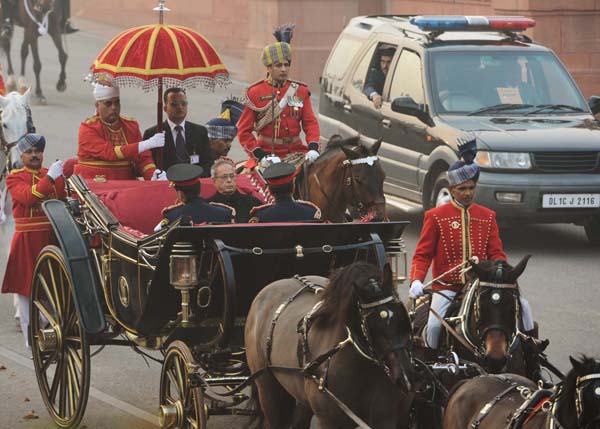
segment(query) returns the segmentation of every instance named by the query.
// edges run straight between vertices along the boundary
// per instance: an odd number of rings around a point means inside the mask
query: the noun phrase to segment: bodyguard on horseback
[[[462,159],[452,165],[448,171],[449,188],[452,198],[449,202],[426,212],[420,237],[412,261],[409,296],[414,299],[424,295],[424,281],[431,264],[432,266],[432,277],[438,279],[432,283],[433,293],[429,307],[442,317],[446,316],[448,309],[457,295],[464,287],[466,281],[464,271],[456,270],[448,272],[453,268],[476,256],[480,260],[507,260],[500,237],[495,212],[474,202],[474,196],[480,172],[479,167],[473,162],[477,151],[475,138],[471,136],[464,136],[459,145],[459,155]],[[426,345],[434,350],[438,348],[442,322],[430,311],[425,334]],[[537,337],[530,305],[527,300],[520,296],[521,315],[524,335]]]
[[[314,162],[319,155],[320,129],[310,101],[310,89],[303,83],[288,79],[292,56],[290,43],[294,25],[283,25],[273,32],[278,41],[265,47],[262,54],[262,60],[267,70],[267,78],[257,82],[245,90],[246,105],[238,124],[238,139],[250,157],[246,167],[253,169],[259,162],[264,169],[269,163],[267,156],[274,149],[274,156],[297,165],[304,159],[310,163]],[[304,131],[308,145],[299,136]],[[299,154],[304,156],[295,156],[290,160],[291,154]]]
[[[4,12],[4,21],[0,30],[0,37],[10,37],[13,31],[13,24],[16,19],[18,19],[19,11],[19,0],[2,0],[1,5]],[[71,24],[70,19],[70,0],[56,0],[56,6],[62,11],[62,16],[61,29],[64,34],[71,34],[80,30]],[[30,3],[33,10],[39,9],[38,1],[34,1]]]

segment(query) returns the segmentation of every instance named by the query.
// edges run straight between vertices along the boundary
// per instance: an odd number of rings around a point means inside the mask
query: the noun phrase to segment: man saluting
[[[33,272],[37,256],[42,249],[47,245],[55,243],[55,237],[50,223],[40,205],[43,201],[51,199],[62,199],[66,197],[65,184],[62,174],[62,161],[56,161],[47,169],[42,167],[44,150],[46,142],[44,136],[37,134],[27,134],[18,141],[17,149],[21,156],[24,167],[11,171],[6,180],[8,189],[12,199],[15,230],[2,286],[2,293],[14,293],[18,294],[20,312],[20,322],[27,346],[28,344],[27,336],[29,320],[29,301]]]

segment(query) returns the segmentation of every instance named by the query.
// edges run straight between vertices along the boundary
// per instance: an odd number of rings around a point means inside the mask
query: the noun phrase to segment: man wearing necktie
[[[209,177],[212,160],[212,154],[209,142],[207,130],[204,126],[186,120],[188,109],[188,101],[184,88],[170,88],[165,91],[163,98],[164,104],[163,108],[167,116],[162,128],[165,133],[165,147],[153,151],[153,157],[158,168],[165,170],[175,164],[182,163],[200,165],[204,172],[202,177]],[[145,130],[144,135],[152,136],[156,131],[156,126]],[[162,157],[162,167],[160,164]]]

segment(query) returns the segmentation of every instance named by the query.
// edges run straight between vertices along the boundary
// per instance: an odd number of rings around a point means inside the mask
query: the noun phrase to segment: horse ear
[[[516,281],[526,268],[528,261],[532,255],[530,254],[522,258],[520,262],[515,266],[511,272],[511,276],[513,277],[512,281]]]
[[[341,148],[349,160],[356,159],[360,156],[353,150],[345,146],[341,146]]]
[[[4,97],[5,96],[0,95],[0,107],[4,109],[8,104],[9,102],[8,98]]]
[[[380,137],[372,146],[371,145],[370,152],[373,154],[371,155],[376,155],[381,146],[382,140]]]
[[[580,374],[582,374],[584,370],[583,365],[584,364],[571,356],[569,356],[570,361],[575,371],[575,373]]]
[[[31,93],[30,91],[30,87],[26,87],[28,88],[23,92],[21,92],[23,100],[25,103],[25,104],[29,105],[29,102]]]
[[[481,268],[477,262],[476,264],[473,260],[469,260],[469,264],[471,265],[473,271],[474,271],[478,278],[481,278],[485,273],[485,271],[481,269]]]

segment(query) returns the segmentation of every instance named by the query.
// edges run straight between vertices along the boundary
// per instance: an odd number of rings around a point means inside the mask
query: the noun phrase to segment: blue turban
[[[473,163],[477,152],[476,137],[469,134],[458,139],[459,158],[463,159],[456,162],[448,169],[448,179],[450,186],[455,186],[470,180],[477,182],[480,174],[480,170],[477,164]]]
[[[242,113],[244,106],[235,98],[233,97],[222,102],[221,114],[216,118],[209,120],[206,125],[209,139],[218,139],[233,140],[237,134],[238,129],[236,125]]]
[[[46,141],[43,135],[33,133],[29,133],[20,138],[17,144],[17,149],[20,154],[22,154],[35,146],[39,151],[43,152],[45,148]]]

